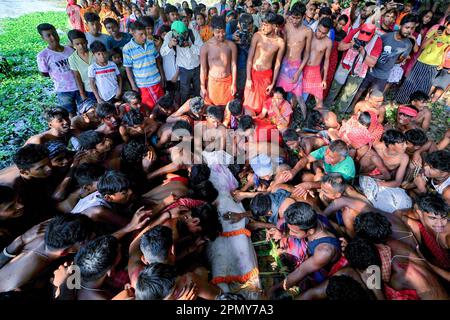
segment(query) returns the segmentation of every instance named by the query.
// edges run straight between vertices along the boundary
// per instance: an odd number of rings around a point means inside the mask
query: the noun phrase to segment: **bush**
[[[41,39],[36,30],[36,26],[41,23],[46,22],[53,24],[57,29],[63,45],[67,43],[66,33],[69,29],[66,12],[49,12],[45,13],[34,13],[13,19],[4,19],[0,21],[0,56],[5,58],[10,67],[10,72],[5,71],[3,67],[0,77],[0,169],[11,164],[11,156],[30,136],[46,129],[46,124],[42,116],[43,110],[56,103],[56,97],[53,91],[53,85],[51,79],[40,76],[37,69],[36,56],[46,45]]]

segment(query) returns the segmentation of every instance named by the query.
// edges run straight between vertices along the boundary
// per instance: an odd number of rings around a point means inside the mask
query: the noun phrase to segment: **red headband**
[[[410,107],[405,105],[401,105],[398,109],[398,112],[408,115],[412,117],[416,117],[418,115],[418,111]]]

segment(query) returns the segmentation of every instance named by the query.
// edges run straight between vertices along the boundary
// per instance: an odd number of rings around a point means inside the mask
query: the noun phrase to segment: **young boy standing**
[[[111,61],[108,61],[108,54],[105,45],[98,41],[94,41],[90,47],[94,55],[95,61],[88,69],[88,74],[92,88],[98,103],[107,102],[113,102],[114,99],[119,99],[122,93],[122,79],[120,75],[120,72],[116,64]]]
[[[99,41],[103,43],[106,47],[108,44],[108,39],[111,37],[107,35],[102,33],[101,32],[102,27],[100,22],[100,18],[98,14],[91,12],[87,12],[84,17],[87,24],[88,28],[89,31],[84,34],[86,34],[86,38],[88,42],[88,46],[89,46],[95,41]]]
[[[124,46],[123,51],[124,62],[123,64],[126,69],[127,75],[133,90],[141,93],[143,103],[152,109],[156,103],[157,100],[165,94],[161,85],[161,74],[163,74],[161,63],[158,61],[159,55],[153,43],[147,39],[145,26],[139,22],[133,22],[130,26],[133,38],[129,43]]]
[[[107,40],[107,49],[109,50],[117,48],[121,49],[131,40],[131,36],[129,33],[121,32],[120,31],[119,23],[114,19],[110,18],[106,18],[103,23],[106,29],[110,36]]]
[[[38,25],[37,29],[43,40],[49,45],[37,55],[37,62],[40,73],[45,77],[50,77],[53,81],[59,105],[68,111],[72,117],[76,112],[76,107],[80,100],[80,94],[73,74],[70,69],[68,59],[74,50],[68,46],[62,46],[60,43],[60,39],[54,26],[50,24],[45,23]]]
[[[70,67],[75,78],[76,83],[80,93],[81,98],[83,101],[90,98],[95,100],[95,96],[90,85],[88,74],[88,67],[92,64],[93,60],[93,54],[88,50],[86,37],[84,33],[78,30],[70,30],[68,33],[68,37],[73,47],[76,51],[72,53],[68,60]]]

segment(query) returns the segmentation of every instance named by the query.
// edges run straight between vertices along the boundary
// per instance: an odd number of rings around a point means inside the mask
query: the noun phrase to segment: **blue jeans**
[[[70,113],[72,114],[76,114],[77,112],[77,105],[79,105],[82,101],[79,91],[77,90],[78,91],[66,92],[57,92],[57,98],[59,106],[65,109]]]

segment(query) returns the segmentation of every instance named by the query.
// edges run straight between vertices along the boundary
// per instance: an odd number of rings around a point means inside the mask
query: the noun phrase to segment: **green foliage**
[[[53,91],[52,81],[39,75],[36,63],[36,55],[47,46],[35,29],[38,24],[46,22],[53,24],[57,29],[63,44],[67,43],[66,33],[69,29],[67,16],[65,12],[32,13],[15,19],[4,19],[0,21],[0,56],[5,57],[12,71],[0,74],[0,169],[10,164],[12,154],[19,147],[32,135],[44,130],[46,125],[42,115],[44,108],[56,104],[56,97]]]

